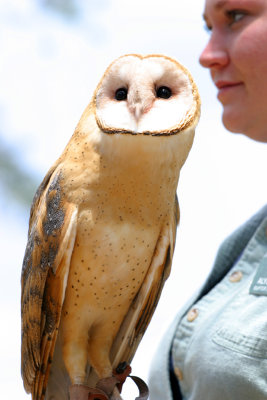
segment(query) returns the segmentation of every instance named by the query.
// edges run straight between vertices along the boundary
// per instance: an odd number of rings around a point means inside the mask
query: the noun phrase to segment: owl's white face
[[[199,107],[199,99],[196,87],[189,73],[179,64],[173,60],[163,56],[150,56],[142,57],[138,55],[128,55],[120,58],[110,65],[96,91],[95,97],[97,122],[100,128],[107,133],[123,132],[134,134],[142,133],[151,134],[175,134],[189,122],[189,126],[197,118]]]

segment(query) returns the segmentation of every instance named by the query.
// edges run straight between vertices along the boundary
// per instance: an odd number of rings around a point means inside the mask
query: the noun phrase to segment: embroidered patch
[[[249,290],[249,294],[263,295],[267,296],[267,255],[265,255],[261,261]]]

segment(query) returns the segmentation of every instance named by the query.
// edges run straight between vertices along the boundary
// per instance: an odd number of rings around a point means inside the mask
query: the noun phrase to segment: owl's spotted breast
[[[79,230],[73,252],[63,311],[62,330],[65,331],[65,320],[73,326],[78,320],[82,320],[86,330],[90,334],[92,328],[98,336],[105,333],[106,325],[112,316],[112,337],[116,334],[124,316],[140,287],[149,268],[159,233],[159,226],[144,233],[140,228],[121,223],[108,226],[104,224],[91,229],[85,232]],[[74,337],[68,339],[73,341]]]

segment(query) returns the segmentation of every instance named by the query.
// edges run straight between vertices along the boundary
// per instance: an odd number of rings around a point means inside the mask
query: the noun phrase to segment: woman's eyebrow
[[[218,0],[214,7],[216,11],[217,11],[223,8],[229,1],[230,0]],[[205,15],[205,11],[202,16],[205,22],[207,22],[208,18],[206,14]]]
[[[220,0],[216,3],[215,8],[217,10],[221,10],[219,9],[223,8],[228,1],[226,0]]]

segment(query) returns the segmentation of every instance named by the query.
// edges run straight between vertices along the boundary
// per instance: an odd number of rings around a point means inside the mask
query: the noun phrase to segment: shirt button
[[[180,368],[176,367],[175,366],[174,371],[176,376],[178,380],[182,381],[183,379],[183,374]]]
[[[243,275],[244,274],[240,271],[234,271],[230,276],[229,278],[230,282],[234,282],[232,283],[238,282],[242,279]]]
[[[187,314],[187,319],[189,322],[193,322],[197,317],[199,313],[197,309],[196,308],[192,308]]]

